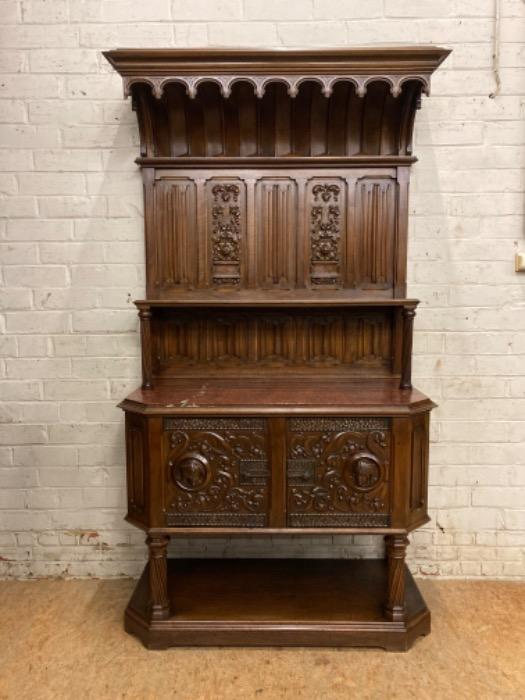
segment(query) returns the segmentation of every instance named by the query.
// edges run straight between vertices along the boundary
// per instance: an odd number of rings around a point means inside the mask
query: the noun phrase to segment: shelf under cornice
[[[283,294],[279,295],[273,294],[264,295],[251,290],[245,290],[245,293],[239,292],[196,293],[186,292],[178,298],[135,300],[135,304],[139,309],[156,308],[199,307],[242,307],[246,308],[255,307],[356,307],[381,307],[416,308],[420,300],[407,298],[375,298],[351,297],[346,294],[327,294],[323,297],[318,293],[314,295]]]

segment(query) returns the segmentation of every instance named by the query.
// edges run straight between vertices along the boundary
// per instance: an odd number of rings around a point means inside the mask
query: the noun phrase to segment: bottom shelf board
[[[148,610],[148,570],[147,566],[133,594],[125,614],[125,626],[127,631],[138,636],[147,647],[160,649],[172,646],[372,646],[395,651],[406,651],[418,636],[430,633],[430,613],[408,569],[406,569],[406,619],[400,622],[388,621],[383,614],[387,581],[385,560],[269,559],[168,559],[168,588],[172,614],[168,619],[151,621]]]

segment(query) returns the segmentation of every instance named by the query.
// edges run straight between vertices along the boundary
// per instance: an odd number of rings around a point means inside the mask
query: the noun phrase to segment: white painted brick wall
[[[144,295],[141,181],[136,167],[137,131],[129,103],[122,100],[121,81],[101,56],[101,50],[121,46],[326,46],[371,43],[436,42],[455,50],[434,79],[432,98],[425,99],[417,120],[416,150],[421,162],[414,168],[411,201],[410,294],[423,300],[416,324],[415,369],[417,384],[441,404],[433,414],[430,483],[431,524],[413,535],[410,556],[412,568],[422,575],[521,578],[525,576],[525,332],[524,277],[513,273],[513,252],[525,249],[525,1],[499,0],[499,53],[501,85],[498,93],[493,67],[496,0],[151,0],[0,0],[0,192],[4,219],[0,223],[0,248],[3,265],[0,290],[0,390],[2,426],[0,433],[0,574],[4,576],[109,576],[138,574],[144,558],[143,534],[123,523],[125,486],[122,414],[114,406],[139,380],[137,322],[130,300]],[[266,540],[178,540],[175,550],[184,555],[269,555],[358,556],[378,551],[377,538],[306,537]]]

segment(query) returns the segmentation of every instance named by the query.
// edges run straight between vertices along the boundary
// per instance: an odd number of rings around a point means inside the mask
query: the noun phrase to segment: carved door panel
[[[300,418],[290,418],[287,423],[286,456],[287,482],[287,524],[291,527],[388,527],[390,523],[390,490],[389,485],[391,430],[390,420],[381,418]]]
[[[164,423],[163,457],[164,465],[164,491],[163,500],[167,527],[262,527],[266,525],[269,502],[270,469],[266,420],[257,418],[182,418],[165,418]]]

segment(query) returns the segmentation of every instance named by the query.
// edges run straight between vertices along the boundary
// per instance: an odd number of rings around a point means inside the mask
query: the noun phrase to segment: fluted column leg
[[[159,620],[168,618],[170,613],[170,608],[167,585],[167,548],[169,541],[169,537],[164,535],[147,537],[146,541],[149,551],[149,579],[151,616],[152,620]]]
[[[404,535],[389,535],[385,537],[388,578],[386,602],[385,607],[385,615],[389,620],[396,621],[403,621],[405,614],[405,564],[406,548],[409,543],[408,538]]]

